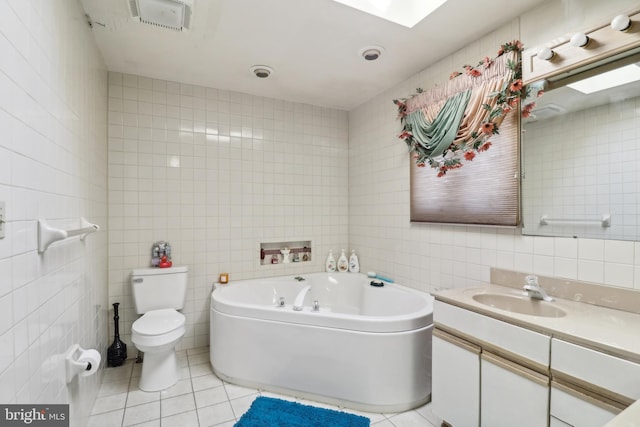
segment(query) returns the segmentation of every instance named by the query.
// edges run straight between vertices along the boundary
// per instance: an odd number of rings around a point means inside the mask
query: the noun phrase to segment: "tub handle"
[[[314,299],[312,309],[314,311],[319,311],[320,309],[319,301]]]
[[[284,297],[280,297],[278,303],[277,307],[284,307],[285,305],[285,299]]]

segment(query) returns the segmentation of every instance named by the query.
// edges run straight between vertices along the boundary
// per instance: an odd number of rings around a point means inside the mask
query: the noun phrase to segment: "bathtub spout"
[[[310,291],[311,287],[309,284],[299,291],[299,292],[296,296],[293,305],[293,310],[298,311],[302,311],[303,307],[304,300],[306,296],[306,294]]]

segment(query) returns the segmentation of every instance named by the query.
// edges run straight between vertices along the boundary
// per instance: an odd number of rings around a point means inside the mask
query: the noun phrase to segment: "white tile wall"
[[[2,0],[0,4],[0,200],[5,201],[7,214],[6,237],[0,241],[0,403],[71,403],[72,425],[84,425],[99,389],[101,374],[75,381],[67,387],[64,380],[64,366],[58,358],[71,344],[78,343],[84,347],[99,349],[104,356],[107,343],[106,277],[107,265],[107,152],[106,135],[107,73],[84,18],[84,12],[77,1]],[[91,235],[83,244],[77,237],[53,245],[43,254],[37,254],[37,219],[44,218],[63,228],[76,226],[81,215],[101,225],[105,231]]]
[[[640,289],[640,258],[638,242],[626,241],[521,236],[519,230],[508,229],[409,223],[409,158],[405,144],[397,138],[400,128],[395,105],[390,101],[415,93],[416,87],[429,88],[446,80],[451,72],[459,70],[463,64],[476,62],[486,55],[494,56],[500,44],[519,37],[518,21],[514,21],[504,27],[489,34],[380,95],[349,112],[349,244],[360,252],[360,261],[363,271],[374,270],[411,286],[428,291],[447,288],[472,286],[489,280],[489,269],[495,267],[606,284],[616,286]],[[636,141],[635,130],[632,136],[630,132],[617,132],[618,136],[626,135],[626,141]],[[637,165],[627,165],[624,169],[635,179]],[[582,128],[576,124],[576,132]],[[468,191],[480,191],[471,187]]]
[[[121,303],[123,323],[122,336],[130,345],[131,325],[137,316],[132,305],[130,275],[132,269],[149,266],[151,247],[154,241],[165,240],[172,244],[174,265],[189,265],[189,282],[186,306],[183,311],[187,318],[187,331],[180,345],[184,350],[209,344],[209,296],[212,284],[221,272],[228,272],[233,280],[322,270],[328,249],[347,249],[348,223],[347,112],[227,91],[116,73],[109,73],[109,301]],[[312,240],[312,261],[307,263],[259,266],[260,242]]]

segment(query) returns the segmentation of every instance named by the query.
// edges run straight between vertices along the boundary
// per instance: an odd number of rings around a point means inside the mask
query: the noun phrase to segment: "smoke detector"
[[[250,66],[250,71],[258,77],[263,79],[268,77],[272,74],[273,70],[272,68],[264,65],[255,65],[251,67]]]
[[[193,6],[192,0],[128,0],[132,16],[136,20],[143,23],[177,31],[181,31],[190,29]]]

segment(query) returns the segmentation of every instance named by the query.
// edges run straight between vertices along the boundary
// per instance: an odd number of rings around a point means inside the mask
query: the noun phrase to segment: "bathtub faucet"
[[[293,305],[293,310],[298,311],[302,311],[303,307],[304,300],[307,294],[310,290],[311,289],[311,285],[307,285],[299,291],[295,298]]]

